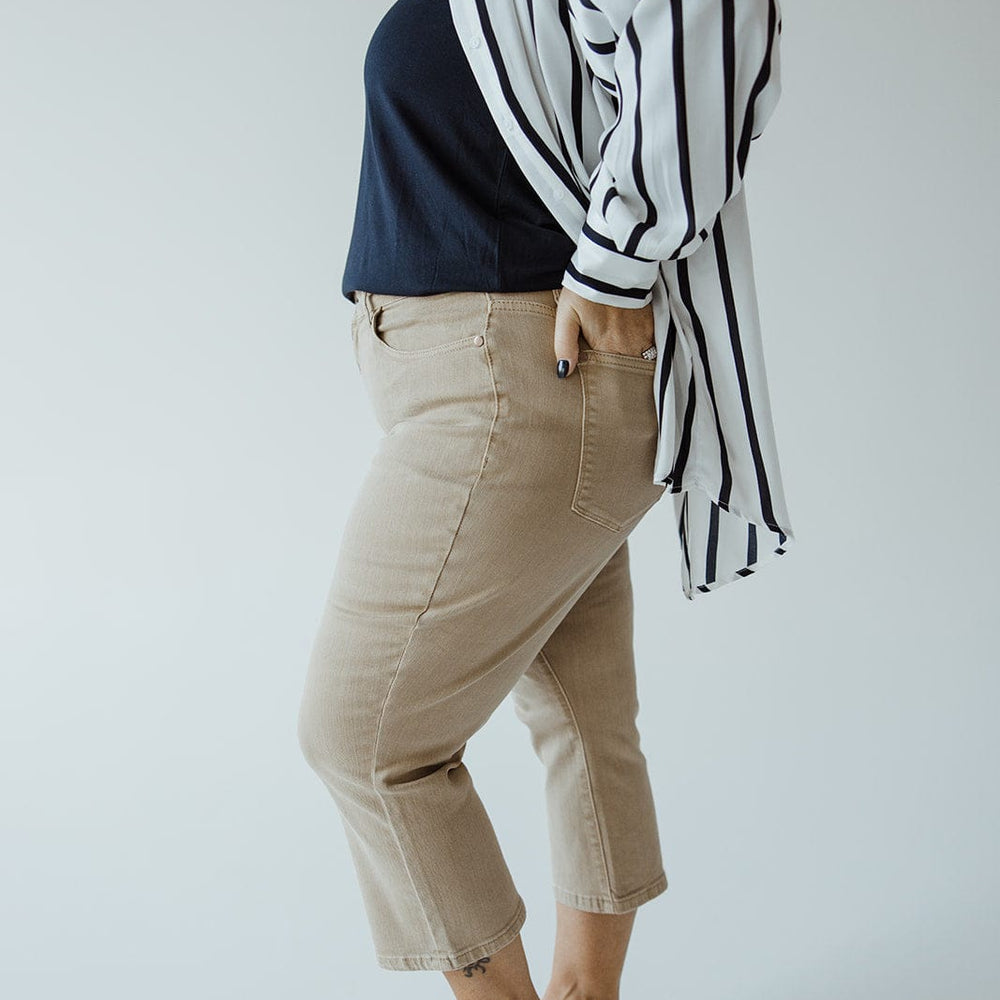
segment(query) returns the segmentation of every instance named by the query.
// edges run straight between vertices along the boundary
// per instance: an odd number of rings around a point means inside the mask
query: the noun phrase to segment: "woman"
[[[356,304],[351,326],[356,362],[383,434],[349,516],[310,661],[299,721],[299,743],[337,803],[357,873],[379,965],[392,970],[441,970],[457,997],[537,999],[519,934],[527,914],[463,758],[467,742],[509,693],[544,766],[558,936],[546,999],[615,998],[636,909],[666,890],[654,804],[638,732],[627,536],[667,488],[651,477],[659,439],[653,378],[658,369],[654,307],[660,271],[656,258],[614,247],[602,274],[573,264],[602,258],[582,248],[513,156],[506,113],[487,101],[466,57],[483,39],[496,56],[498,37],[458,34],[455,19],[473,16],[462,0],[397,0],[373,34],[365,60],[366,126],[355,222],[341,291]],[[522,25],[559,27],[622,3],[507,1]],[[613,60],[609,74],[587,73],[595,94],[614,86],[614,52],[594,45]],[[649,278],[639,292],[618,280],[632,265]],[[596,115],[574,87],[578,115]]]

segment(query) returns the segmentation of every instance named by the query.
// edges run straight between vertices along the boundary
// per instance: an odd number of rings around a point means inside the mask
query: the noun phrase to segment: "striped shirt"
[[[688,600],[743,578],[787,551],[794,540],[786,508],[768,393],[743,180],[751,140],[760,135],[779,98],[781,9],[777,0],[450,0],[452,17],[472,72],[515,160],[576,245],[561,284],[591,301],[633,309],[652,303],[657,360],[653,385],[659,437],[652,478],[672,493],[679,540],[681,588]]]

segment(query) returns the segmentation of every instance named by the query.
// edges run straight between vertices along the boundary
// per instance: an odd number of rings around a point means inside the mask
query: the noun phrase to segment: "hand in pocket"
[[[652,302],[638,309],[617,307],[594,302],[579,295],[563,286],[559,294],[555,324],[554,345],[556,360],[567,359],[570,363],[567,376],[576,368],[581,347],[578,338],[583,337],[583,348],[632,357],[637,357],[654,342],[654,322]]]

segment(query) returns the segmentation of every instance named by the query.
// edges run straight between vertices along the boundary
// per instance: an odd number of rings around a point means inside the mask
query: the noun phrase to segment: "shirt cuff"
[[[585,221],[574,253],[566,267],[561,285],[592,301],[622,308],[641,308],[652,300],[652,291],[659,269],[659,261],[625,253],[618,249],[613,241],[594,230],[589,223]]]

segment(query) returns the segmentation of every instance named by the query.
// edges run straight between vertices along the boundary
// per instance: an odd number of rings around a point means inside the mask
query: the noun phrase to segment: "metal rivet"
[[[477,335],[473,341],[476,346],[482,346],[484,342],[484,337],[481,335]]]

